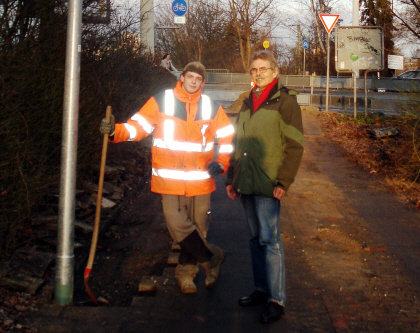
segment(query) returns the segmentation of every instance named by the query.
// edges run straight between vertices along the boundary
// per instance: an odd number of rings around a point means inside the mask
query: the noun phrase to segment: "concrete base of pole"
[[[62,285],[56,284],[55,287],[55,301],[60,305],[67,305],[73,302],[73,284],[67,285]]]

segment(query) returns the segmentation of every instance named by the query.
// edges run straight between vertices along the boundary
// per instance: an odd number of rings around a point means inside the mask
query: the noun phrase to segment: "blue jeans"
[[[284,254],[281,237],[280,229],[280,201],[274,198],[256,195],[247,195],[241,194],[241,200],[245,210],[246,216],[250,229],[252,237],[250,243],[255,289],[268,293],[268,301],[273,301],[283,306],[285,305],[286,298]]]

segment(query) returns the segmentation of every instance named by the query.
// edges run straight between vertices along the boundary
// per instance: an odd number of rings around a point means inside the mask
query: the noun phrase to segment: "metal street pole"
[[[353,6],[352,21],[352,25],[355,26],[359,26],[359,0],[353,0]],[[359,70],[355,70],[354,73],[358,78],[359,76]]]
[[[359,0],[353,0],[353,6],[352,21],[352,25],[355,26],[359,26]]]
[[[328,32],[327,41],[328,44],[327,49],[327,69],[326,88],[326,111],[324,112],[328,112],[329,102],[329,79],[330,55],[330,32]]]
[[[299,59],[300,61],[300,57],[301,55],[300,50],[302,46],[302,41],[301,26],[299,23],[297,26],[297,36],[298,42],[297,40],[298,49]]]
[[[353,73],[353,81],[354,89],[353,94],[354,112],[354,119],[357,119],[357,82],[358,72],[357,70],[357,75],[355,71]]]
[[[354,117],[356,120],[357,116],[357,79],[359,76],[359,71],[358,69],[353,71],[354,92]],[[359,26],[359,0],[353,0],[353,22],[352,26]]]
[[[306,50],[304,47],[304,54],[303,69],[303,76],[305,76],[306,59]]]
[[[62,305],[66,305],[72,302],[73,296],[74,264],[74,236],[76,172],[77,150],[78,124],[78,117],[80,74],[81,34],[82,12],[82,0],[70,0],[69,5],[67,31],[66,58],[64,96],[61,162],[59,207],[58,226],[58,240],[56,264],[55,287],[55,299],[58,304]]]
[[[155,43],[154,20],[154,0],[140,0],[140,32],[141,44],[145,46],[147,51],[154,55],[155,47]]]

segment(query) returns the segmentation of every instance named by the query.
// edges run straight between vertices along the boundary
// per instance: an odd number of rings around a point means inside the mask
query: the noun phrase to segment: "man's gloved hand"
[[[104,118],[101,120],[100,129],[101,134],[109,134],[109,136],[113,136],[115,131],[115,118],[111,113],[110,120],[109,122],[106,118]]]
[[[223,172],[223,169],[221,165],[217,162],[216,162],[212,161],[214,162],[209,163],[206,167],[209,171],[210,176],[213,177],[214,177]]]

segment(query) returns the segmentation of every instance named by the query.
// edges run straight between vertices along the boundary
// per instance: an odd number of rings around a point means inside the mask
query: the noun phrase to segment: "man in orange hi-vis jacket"
[[[201,94],[205,78],[205,68],[200,62],[191,62],[185,67],[175,88],[164,91],[150,98],[142,108],[125,123],[115,124],[112,116],[110,123],[104,118],[101,123],[101,134],[109,133],[111,142],[139,141],[153,132],[151,191],[162,195],[162,206],[168,229],[174,241],[180,245],[179,263],[174,273],[183,294],[192,294],[198,292],[194,280],[199,269],[197,263],[206,269],[206,288],[212,288],[218,280],[221,265],[226,255],[221,249],[206,241],[210,211],[210,195],[215,189],[214,177],[225,172],[229,164],[229,157],[232,150],[231,142],[234,130],[222,107],[212,102],[208,96]],[[219,149],[216,160],[214,156],[215,137],[218,142]]]

